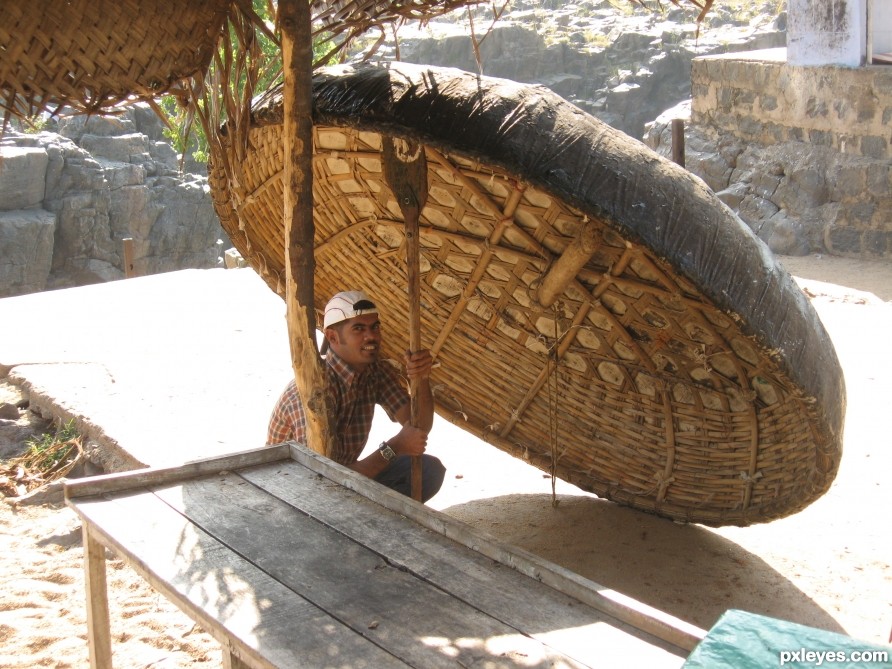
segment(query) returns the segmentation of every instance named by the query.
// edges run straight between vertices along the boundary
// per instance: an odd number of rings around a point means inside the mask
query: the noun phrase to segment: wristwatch
[[[390,462],[396,455],[396,454],[388,443],[387,441],[383,441],[380,445],[378,449],[381,455],[386,461]]]

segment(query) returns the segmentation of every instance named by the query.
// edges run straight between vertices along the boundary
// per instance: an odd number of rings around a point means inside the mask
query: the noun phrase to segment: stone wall
[[[123,278],[123,238],[133,238],[135,274],[144,275],[180,269],[215,267],[222,259],[225,237],[211,203],[206,176],[179,172],[177,157],[169,143],[162,141],[160,122],[150,110],[136,107],[117,117],[77,117],[60,121],[58,131],[23,134],[8,130],[0,143],[0,298]]]
[[[773,49],[744,55],[697,58],[692,63],[692,122],[699,124],[709,124],[744,141],[754,141],[764,145],[796,141],[830,148],[841,153],[888,160],[892,157],[892,67],[877,65],[854,68],[835,66],[805,67],[786,64],[785,49]]]
[[[856,67],[862,64],[866,53],[867,5],[870,0],[787,0],[789,20],[788,25],[788,59],[791,64],[802,65],[821,65],[834,64]]]
[[[784,49],[695,59],[692,68],[692,98],[689,108],[670,110],[653,124],[644,141],[663,155],[671,154],[670,117],[690,118],[685,132],[687,169],[699,176],[777,253],[796,255],[823,253],[861,258],[892,259],[892,66],[849,68],[835,66],[805,67],[787,65]]]

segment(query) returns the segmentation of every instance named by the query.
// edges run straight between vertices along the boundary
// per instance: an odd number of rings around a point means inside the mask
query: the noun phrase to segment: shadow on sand
[[[444,512],[500,540],[531,552],[607,587],[616,590],[704,629],[709,629],[727,609],[734,608],[792,621],[830,631],[846,633],[835,620],[781,574],[760,558],[706,527],[680,524],[588,496],[558,495],[558,506],[554,508],[550,494],[513,494],[454,505]]]

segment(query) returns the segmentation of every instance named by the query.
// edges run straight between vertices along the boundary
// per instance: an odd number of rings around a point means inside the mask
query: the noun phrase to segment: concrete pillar
[[[887,0],[872,0],[870,7],[870,17],[869,19],[872,42],[872,54],[888,54],[892,53],[892,3]]]
[[[788,0],[787,58],[790,65],[839,65],[856,67],[864,64],[867,45],[867,0]]]

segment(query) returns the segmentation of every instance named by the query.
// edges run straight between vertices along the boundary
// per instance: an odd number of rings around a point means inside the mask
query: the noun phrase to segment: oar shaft
[[[407,271],[409,314],[409,349],[412,354],[421,350],[421,329],[420,306],[421,295],[420,280],[419,209],[410,205],[403,209],[407,247]],[[422,456],[413,456],[411,463],[411,493],[414,500],[422,501]],[[411,425],[418,427],[419,422],[418,379],[410,378]]]
[[[414,142],[385,136],[383,143],[383,165],[385,178],[398,202],[405,223],[409,319],[409,352],[414,353],[421,351],[421,326],[420,307],[421,296],[419,218],[428,196],[427,167],[424,147]],[[414,500],[422,501],[422,456],[413,456],[411,464],[411,494]],[[418,380],[410,378],[411,425],[421,427]]]

